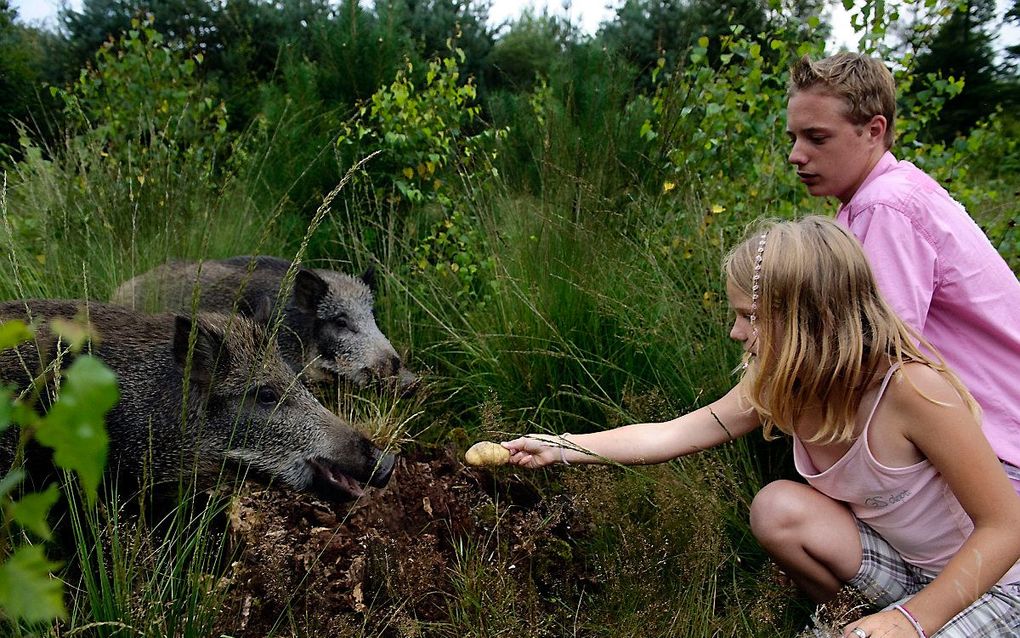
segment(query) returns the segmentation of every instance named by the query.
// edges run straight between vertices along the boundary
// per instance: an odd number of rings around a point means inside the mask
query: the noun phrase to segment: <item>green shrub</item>
[[[360,106],[355,117],[343,125],[337,144],[347,157],[362,157],[379,150],[382,154],[369,167],[376,188],[384,198],[416,204],[447,199],[451,180],[456,179],[458,166],[466,167],[468,171],[484,164],[488,144],[495,134],[491,131],[475,132],[480,109],[476,102],[476,90],[472,78],[462,82],[458,65],[464,60],[463,52],[453,48],[452,55],[428,62],[423,81],[415,82],[413,63],[399,70],[393,82],[377,91],[366,104]]]
[[[77,249],[86,254],[99,246],[113,263],[136,247],[139,236],[174,235],[177,226],[195,222],[194,211],[207,214],[204,201],[219,188],[217,168],[228,141],[225,110],[195,73],[202,56],[187,59],[165,44],[149,22],[133,21],[134,27],[115,42],[110,40],[96,53],[95,66],[83,69],[73,86],[51,90],[63,101],[68,129],[64,146],[55,148],[41,147],[26,135],[21,138],[23,160],[15,165],[11,182],[9,240],[25,258],[22,264],[38,260],[41,265],[58,269],[62,264],[80,272]]]
[[[637,134],[649,111],[648,100],[633,90],[635,70],[593,42],[585,42],[568,47],[549,64],[549,75],[538,77],[528,92],[498,91],[487,96],[486,107],[494,126],[511,131],[501,143],[497,164],[510,190],[536,197],[553,207],[571,211],[572,218],[577,221],[600,223],[625,231],[632,220],[627,215],[634,192],[649,179],[648,143]]]
[[[117,403],[119,396],[115,376],[102,362],[88,355],[79,356],[64,370],[61,364],[62,357],[80,352],[87,339],[80,327],[66,321],[60,334],[65,344],[56,361],[50,362],[52,376],[61,380],[58,396],[46,398],[50,404],[44,415],[38,414],[31,403],[47,388],[29,387],[16,397],[10,387],[0,391],[0,431],[6,438],[13,435],[5,431],[15,424],[19,427],[14,463],[0,481],[0,500],[3,506],[2,531],[0,538],[0,607],[6,622],[40,623],[66,617],[63,582],[50,576],[60,565],[46,558],[43,544],[25,542],[27,538],[51,540],[52,534],[47,518],[60,496],[58,485],[52,482],[44,491],[26,492],[15,498],[28,476],[21,466],[26,446],[31,439],[52,450],[55,466],[76,474],[80,483],[67,485],[69,490],[81,489],[89,505],[94,506],[101,475],[106,465],[108,441],[104,423],[105,414]],[[33,338],[33,331],[20,320],[0,322],[0,350],[16,347]],[[16,525],[29,534],[19,537],[12,528]]]
[[[738,231],[749,220],[762,215],[785,216],[817,210],[823,203],[812,198],[795,179],[787,161],[788,145],[785,130],[785,100],[788,68],[796,56],[821,54],[819,44],[787,42],[779,32],[766,42],[767,51],[738,26],[720,39],[718,64],[713,66],[708,59],[709,39],[700,37],[685,66],[669,74],[662,59],[655,78],[657,87],[653,102],[656,114],[642,127],[642,134],[654,144],[654,156],[661,159],[662,189],[668,191],[679,185],[700,194],[718,214],[712,218],[717,227]],[[727,244],[735,238],[730,232],[724,239]]]
[[[202,54],[187,58],[164,43],[164,37],[154,29],[151,18],[146,21],[132,20],[132,28],[115,41],[108,40],[95,54],[95,66],[83,68],[74,84],[66,89],[52,88],[52,92],[63,100],[67,119],[74,136],[101,141],[104,146],[102,157],[137,167],[139,182],[144,184],[144,168],[168,155],[205,165],[211,172],[215,155],[224,139],[227,124],[225,108],[196,76],[196,67],[204,61]],[[83,146],[93,147],[85,140]]]

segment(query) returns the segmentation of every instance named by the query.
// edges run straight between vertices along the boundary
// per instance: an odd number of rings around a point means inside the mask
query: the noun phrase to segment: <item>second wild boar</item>
[[[141,309],[159,308],[189,313],[196,293],[199,309],[221,312],[237,312],[253,317],[260,305],[269,304],[268,317],[283,316],[277,335],[282,356],[296,372],[313,381],[337,378],[362,387],[379,381],[402,394],[408,394],[417,383],[417,376],[405,367],[398,353],[376,324],[370,274],[360,277],[325,269],[297,269],[291,290],[282,299],[282,309],[278,302],[291,262],[270,256],[241,256],[227,259],[198,262],[170,262],[135,277],[118,287],[112,298],[114,303]]]

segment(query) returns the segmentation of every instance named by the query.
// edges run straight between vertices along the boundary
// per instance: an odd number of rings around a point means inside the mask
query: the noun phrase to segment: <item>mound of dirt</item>
[[[543,474],[506,468],[486,469],[469,468],[448,449],[403,453],[388,487],[370,491],[356,502],[344,504],[324,501],[308,494],[251,485],[235,498],[229,514],[228,534],[235,558],[226,573],[227,592],[218,632],[237,638],[273,635],[400,636],[422,635],[423,628],[445,624],[463,589],[472,587],[470,565],[478,561],[500,580],[509,596],[526,597],[531,607],[545,605],[541,591],[561,586],[563,582],[547,582],[541,574],[556,574],[558,579],[576,579],[569,551],[573,536],[584,528],[574,517],[569,495],[542,496],[549,487],[538,484]],[[562,609],[546,609],[550,616],[562,613]]]

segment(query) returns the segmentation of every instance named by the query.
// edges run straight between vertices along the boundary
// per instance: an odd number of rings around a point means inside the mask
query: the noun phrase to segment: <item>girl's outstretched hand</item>
[[[559,435],[529,434],[519,438],[501,443],[510,453],[509,463],[520,466],[534,469],[552,464],[560,460],[563,440]]]

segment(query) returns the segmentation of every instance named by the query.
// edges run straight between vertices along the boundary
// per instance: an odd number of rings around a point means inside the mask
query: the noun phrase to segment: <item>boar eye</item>
[[[273,389],[266,387],[261,387],[256,390],[255,394],[256,400],[259,404],[266,405],[276,405],[280,400],[280,395]]]
[[[357,332],[352,323],[346,315],[338,315],[333,321],[334,325],[336,329],[342,331]]]

